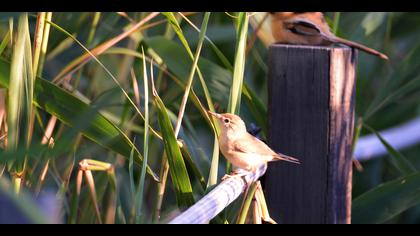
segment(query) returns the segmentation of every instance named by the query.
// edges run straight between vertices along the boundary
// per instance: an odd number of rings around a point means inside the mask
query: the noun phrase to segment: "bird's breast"
[[[226,136],[221,136],[219,140],[220,149],[222,153],[226,158],[230,158],[232,154],[233,149],[234,149],[232,140],[230,139]]]

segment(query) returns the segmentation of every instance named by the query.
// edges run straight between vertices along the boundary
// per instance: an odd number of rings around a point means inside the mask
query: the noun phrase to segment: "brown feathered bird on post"
[[[248,171],[255,172],[260,166],[269,162],[278,161],[285,161],[300,164],[300,160],[274,151],[263,142],[248,133],[244,121],[239,116],[228,113],[220,114],[208,111],[210,115],[216,118],[221,129],[221,132],[219,138],[219,145],[222,153],[233,166]]]
[[[358,49],[386,60],[389,58],[386,55],[364,45],[348,40],[337,37],[331,32],[330,28],[324,18],[324,15],[320,12],[270,12],[272,19],[272,33],[276,43],[309,45],[330,45],[336,43],[347,45],[347,46]]]

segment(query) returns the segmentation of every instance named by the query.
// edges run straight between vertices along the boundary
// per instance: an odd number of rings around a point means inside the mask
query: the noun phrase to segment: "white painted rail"
[[[384,139],[393,147],[398,150],[402,150],[410,147],[420,143],[420,117],[418,117],[405,123],[379,132]],[[386,155],[387,151],[383,144],[378,139],[375,134],[371,134],[359,138],[355,150],[354,155],[357,160],[361,161],[365,161]]]
[[[175,218],[168,224],[206,224],[218,214],[231,203],[240,196],[242,192],[246,189],[248,183],[256,180],[262,176],[265,172],[267,168],[267,165],[263,165],[256,173],[242,171],[239,173],[247,173],[243,178],[229,178],[223,181],[216,187],[195,204]]]

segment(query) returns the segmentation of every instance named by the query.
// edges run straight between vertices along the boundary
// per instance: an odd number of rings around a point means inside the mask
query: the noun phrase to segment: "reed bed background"
[[[259,137],[265,139],[267,132],[266,118],[267,100],[267,48],[272,42],[268,20],[263,22],[266,13],[196,13],[192,12],[142,13],[92,13],[0,13],[0,191],[15,201],[27,217],[34,222],[93,223],[164,223],[200,198],[217,184],[230,167],[220,153],[216,138],[219,130],[213,125],[205,110],[240,114],[252,132],[260,127]],[[388,156],[360,163],[354,174],[353,199],[353,223],[420,223],[419,197],[420,177],[419,145],[398,152],[383,139],[377,131],[402,123],[420,115],[420,44],[418,40],[420,15],[415,13],[346,13],[332,12],[326,14],[335,34],[384,51],[391,58],[388,63],[360,52],[357,76],[357,136],[374,133],[388,149]],[[239,211],[241,197],[210,223],[234,223]],[[55,216],[31,199],[53,195],[57,198],[49,203],[56,205]]]

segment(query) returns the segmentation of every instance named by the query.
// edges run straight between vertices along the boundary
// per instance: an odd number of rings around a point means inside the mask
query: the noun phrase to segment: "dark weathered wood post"
[[[351,223],[351,202],[352,168],[351,147],[353,136],[355,93],[355,80],[356,56],[351,48],[279,45],[272,45],[269,51],[269,111],[268,118],[269,130],[268,139],[270,146],[275,150],[301,159],[302,165],[297,165],[281,162],[270,163],[266,174],[265,187],[268,207],[273,218],[280,223]]]

